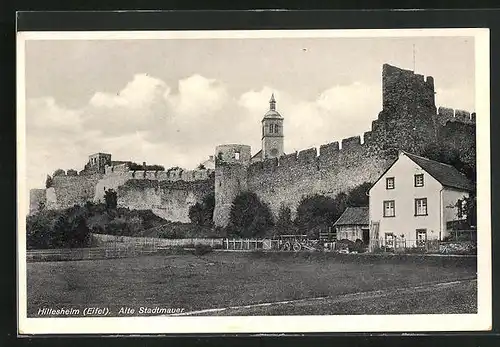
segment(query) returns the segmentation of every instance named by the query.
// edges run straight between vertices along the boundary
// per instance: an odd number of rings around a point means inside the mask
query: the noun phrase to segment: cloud
[[[312,100],[301,100],[283,91],[276,90],[270,87],[264,87],[259,91],[250,91],[240,96],[239,104],[260,119],[264,113],[263,106],[267,104],[272,92],[274,92],[277,100],[277,109],[284,118],[285,151],[289,153],[311,147],[318,147],[323,144],[340,140],[346,137],[359,135],[370,129],[371,120],[375,119],[381,107],[381,98],[379,89],[375,86],[357,83],[346,85],[338,85],[325,90]],[[252,118],[253,123],[258,119]]]
[[[52,97],[29,100],[27,109],[28,137],[28,164],[30,188],[42,186],[47,173],[51,174],[57,168],[82,170],[89,154],[99,152],[112,153],[113,159],[160,164],[166,167],[177,166],[192,168],[212,154],[217,145],[227,143],[251,144],[253,153],[260,149],[261,121],[264,114],[268,109],[270,96],[274,92],[277,102],[277,109],[284,117],[285,149],[287,153],[334,141],[369,130],[371,120],[376,118],[381,103],[379,89],[374,86],[357,83],[333,86],[319,94],[313,100],[304,100],[283,90],[279,90],[271,86],[265,86],[232,96],[228,87],[223,82],[196,74],[180,80],[173,88],[160,79],[146,74],[137,74],[117,93],[98,91],[89,100],[87,105],[80,109],[68,109],[61,106]]]
[[[174,114],[175,118],[190,118],[202,116],[209,116],[220,110],[227,100],[228,96],[225,86],[214,79],[208,79],[202,76],[196,74],[178,82],[178,94],[165,93],[165,98],[175,112]]]
[[[81,111],[69,109],[58,105],[53,97],[44,97],[40,98],[29,99],[26,104],[26,116],[27,134],[31,134],[38,131],[42,131],[48,128],[50,128],[52,132],[55,132],[64,134],[69,132],[74,134],[82,130]]]
[[[96,107],[104,107],[110,109],[117,107],[124,107],[134,109],[140,109],[144,107],[147,107],[154,102],[157,98],[163,94],[168,94],[169,90],[163,81],[145,74],[136,74],[130,82],[121,90],[115,94],[96,92],[90,100],[90,105]]]

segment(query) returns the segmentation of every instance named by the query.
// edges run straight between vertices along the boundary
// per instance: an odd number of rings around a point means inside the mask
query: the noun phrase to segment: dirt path
[[[477,312],[477,278],[465,278],[460,280],[425,284],[417,286],[345,294],[334,297],[329,296],[272,302],[185,312],[182,316],[197,316],[222,315],[226,316],[253,315],[325,315],[348,314],[420,314],[468,312],[473,313]]]

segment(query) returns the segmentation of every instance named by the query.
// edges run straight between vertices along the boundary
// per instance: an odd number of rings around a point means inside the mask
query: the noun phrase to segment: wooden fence
[[[194,238],[172,239],[145,237],[139,237],[119,236],[103,234],[92,234],[92,236],[100,245],[115,244],[127,244],[139,246],[148,245],[153,245],[157,248],[186,247],[194,247],[197,245],[207,245],[213,248],[223,248],[223,239],[207,238]]]
[[[269,250],[278,248],[279,240],[263,239],[223,239],[223,249],[228,250]]]
[[[140,247],[107,247],[85,248],[44,249],[40,250],[28,250],[26,253],[26,262],[47,261],[63,261],[86,260],[91,260],[117,258],[136,257],[134,256],[147,255],[157,253],[158,249],[152,245],[148,246]]]
[[[370,244],[369,251],[374,252],[410,253],[424,253],[457,254],[477,254],[477,245],[475,241],[451,241],[429,240],[392,240],[392,242],[376,239],[378,240],[370,240]]]

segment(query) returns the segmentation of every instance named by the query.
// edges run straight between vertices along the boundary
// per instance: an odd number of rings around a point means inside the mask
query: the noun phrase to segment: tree
[[[460,220],[464,216],[466,217],[467,225],[472,226],[477,226],[477,199],[474,193],[466,197],[458,200],[455,206],[457,209],[457,216]]]
[[[49,175],[48,174],[46,180],[45,184],[46,188],[49,188],[53,186],[53,180],[51,176]]]
[[[282,205],[279,210],[278,212],[278,216],[276,221],[275,230],[276,234],[280,235],[289,234],[294,234],[295,232],[294,227],[291,216],[291,211],[289,207],[284,205]]]
[[[106,207],[107,210],[113,210],[117,208],[117,192],[116,192],[112,189],[108,189],[107,191],[106,189],[104,196]]]
[[[304,197],[300,202],[297,208],[297,213],[295,222],[301,234],[306,234],[312,237],[317,237],[320,230],[325,229],[332,225],[334,221],[338,218],[343,210],[336,199],[317,194],[315,195]],[[339,199],[340,200],[345,199],[345,194]]]
[[[90,230],[87,225],[85,217],[82,215],[77,215],[70,219],[69,225],[70,223],[69,228],[66,232],[65,237],[65,247],[84,247],[89,245],[90,241]]]
[[[471,165],[466,162],[462,159],[461,152],[457,149],[453,147],[440,144],[431,143],[426,146],[423,151],[422,156],[432,160],[444,163],[450,165],[454,167],[462,173],[469,179],[474,182],[476,181],[476,170],[475,165]]]
[[[213,214],[215,206],[215,196],[213,192],[204,196],[201,202],[198,202],[189,208],[189,217],[192,223],[199,225],[207,226],[211,226],[213,223]]]
[[[340,192],[333,198],[317,194],[303,198],[300,202],[297,208],[297,213],[295,223],[301,233],[310,235],[312,237],[317,237],[320,230],[327,231],[345,210],[348,207],[355,207],[368,206],[368,202],[369,198],[367,193],[373,184],[366,182],[353,188],[346,193]]]
[[[52,222],[49,214],[42,212],[35,215],[27,217],[26,229],[26,233],[27,249],[43,249],[51,247],[51,238],[53,237],[52,228]]]
[[[64,248],[64,247],[68,241],[68,232],[71,227],[65,214],[60,214],[55,221],[54,226],[52,232],[51,242],[51,246],[55,248]]]
[[[235,234],[241,237],[252,237],[264,235],[273,225],[273,220],[271,212],[268,206],[261,201],[255,193],[249,192],[239,193],[233,201],[230,212],[230,220],[229,225],[233,232]]]
[[[372,185],[373,184],[369,182],[365,182],[355,187],[348,192],[346,202],[347,207],[352,207],[369,206],[369,201],[368,192]]]
[[[189,212],[188,214],[190,219],[193,224],[202,225],[203,223],[202,203],[197,202],[189,208]]]

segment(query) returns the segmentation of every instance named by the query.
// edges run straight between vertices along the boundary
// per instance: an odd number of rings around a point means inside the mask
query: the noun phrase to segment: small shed
[[[369,207],[348,207],[334,224],[337,236],[337,240],[342,240],[346,239],[354,242],[359,239],[365,244],[369,243]]]

